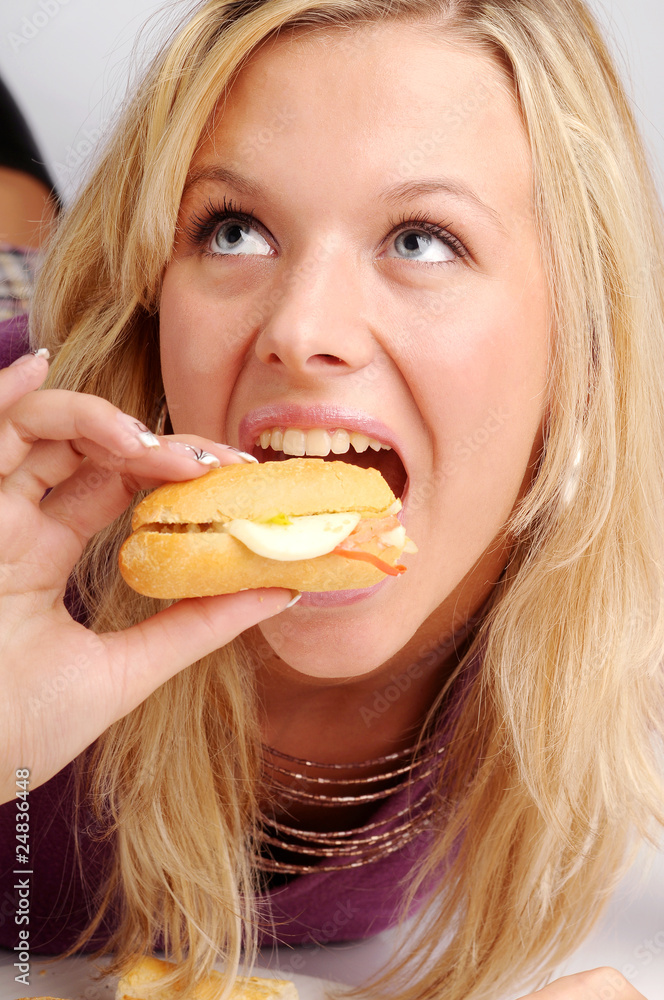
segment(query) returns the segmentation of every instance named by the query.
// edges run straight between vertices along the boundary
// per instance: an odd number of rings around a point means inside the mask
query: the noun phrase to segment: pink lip
[[[385,576],[382,580],[370,587],[361,589],[326,592],[303,592],[301,598],[298,602],[297,607],[336,607],[349,605],[370,597],[386,584],[390,578]]]
[[[339,427],[364,434],[390,446],[396,451],[408,475],[408,469],[402,445],[393,433],[384,423],[362,412],[330,406],[318,405],[306,407],[295,404],[276,404],[256,409],[245,416],[241,421],[239,427],[239,446],[241,450],[251,453],[257,438],[262,430],[279,426],[299,428],[305,430],[316,428],[335,429]]]
[[[275,404],[256,409],[243,417],[239,426],[239,448],[251,454],[257,438],[264,429],[282,426],[296,427],[301,429],[320,428],[334,429],[338,427],[357,431],[391,446],[399,455],[407,474],[405,489],[402,498],[402,508],[396,515],[402,524],[407,511],[410,477],[401,444],[391,430],[380,421],[360,411],[318,405],[306,407],[295,404]],[[384,577],[380,582],[368,588],[328,592],[304,592],[297,607],[337,607],[350,605],[371,597],[390,581],[390,577]]]

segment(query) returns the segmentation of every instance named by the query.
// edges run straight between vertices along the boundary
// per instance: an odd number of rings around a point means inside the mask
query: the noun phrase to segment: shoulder
[[[21,314],[10,319],[0,322],[0,369],[6,367],[23,354],[27,353],[30,348],[29,337],[29,314]]]

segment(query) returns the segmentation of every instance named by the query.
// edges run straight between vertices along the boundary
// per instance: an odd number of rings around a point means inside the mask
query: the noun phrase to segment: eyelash
[[[422,210],[411,216],[404,213],[398,220],[390,218],[389,223],[391,227],[390,236],[397,235],[397,231],[407,231],[411,229],[419,229],[439,239],[449,247],[459,259],[469,256],[469,251],[464,243],[452,234],[447,227],[449,224],[439,224],[434,221],[428,211]],[[434,266],[448,262],[429,262],[423,261],[418,263]]]
[[[193,214],[187,225],[183,227],[183,231],[190,244],[202,249],[208,245],[210,240],[222,223],[231,219],[242,222],[254,227],[259,223],[252,211],[244,211],[241,206],[224,196],[223,204],[215,203],[209,198],[201,211]],[[434,222],[428,211],[419,211],[413,216],[403,215],[397,220],[390,218],[389,223],[391,227],[390,236],[397,235],[397,231],[407,231],[411,229],[418,229],[441,240],[454,252],[455,256],[461,259],[470,255],[467,247],[444,226]],[[426,266],[438,266],[451,263],[448,261],[415,261]],[[220,255],[204,248],[203,255],[218,258]]]

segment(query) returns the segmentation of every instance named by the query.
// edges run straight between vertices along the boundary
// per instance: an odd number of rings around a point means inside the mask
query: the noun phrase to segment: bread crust
[[[118,558],[123,579],[136,591],[152,598],[171,599],[210,596],[266,587],[282,587],[302,591],[321,592],[367,588],[381,581],[386,574],[372,563],[331,553],[306,560],[285,561],[261,557],[224,530],[200,530],[200,526],[219,524],[235,518],[262,520],[281,514],[293,516],[352,511],[360,512],[365,518],[379,518],[396,503],[394,494],[376,468],[363,469],[344,462],[297,458],[280,462],[227,466],[190,481],[166,484],[149,494],[137,507],[132,522],[134,533],[124,542]],[[360,549],[394,567],[403,550],[372,539],[362,543]],[[160,530],[160,526],[196,526],[188,530]]]
[[[178,967],[173,963],[150,956],[145,956],[124,976],[120,979],[116,992],[116,1000],[141,1000],[149,994],[144,992],[145,987],[159,979],[176,971]],[[294,984],[288,980],[253,977],[237,977],[231,995],[231,1000],[298,1000],[298,993]],[[215,1000],[219,995],[224,983],[222,973],[213,969],[210,974],[201,982],[193,994],[194,1000]],[[174,989],[168,990],[162,989],[150,995],[155,1000],[170,1000],[178,995]]]
[[[281,513],[296,516],[330,512],[356,511],[370,517],[387,510],[395,501],[394,493],[376,468],[364,469],[342,461],[325,462],[322,458],[294,458],[288,460],[258,464],[234,464],[211,470],[203,477],[183,482],[166,484],[153,491],[137,506],[132,519],[132,529],[151,523],[203,523],[239,518],[254,520],[268,519]]]
[[[120,552],[120,566],[123,577],[130,586],[149,597],[178,599],[186,597],[209,596],[265,587],[282,587],[304,591],[328,591],[369,587],[383,579],[385,574],[368,562],[350,559],[333,553],[307,560],[281,561],[267,559],[255,554],[231,535],[213,532],[192,533],[174,533],[143,530],[133,534],[125,541]],[[402,550],[396,547],[382,548],[376,543],[368,542],[362,545],[363,551],[371,552],[390,565],[394,566]]]

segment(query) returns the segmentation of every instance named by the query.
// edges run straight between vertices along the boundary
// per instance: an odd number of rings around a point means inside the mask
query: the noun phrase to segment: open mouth
[[[365,469],[371,467],[375,468],[379,471],[390,487],[396,498],[401,499],[405,493],[408,477],[403,463],[397,452],[391,448],[386,448],[376,451],[370,448],[358,453],[352,445],[346,452],[338,453],[330,452],[326,455],[306,456],[301,457],[322,457],[324,461],[344,461]],[[275,449],[270,445],[263,448],[259,440],[251,450],[251,454],[261,462],[283,461],[296,457],[279,449]]]

